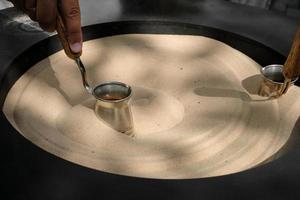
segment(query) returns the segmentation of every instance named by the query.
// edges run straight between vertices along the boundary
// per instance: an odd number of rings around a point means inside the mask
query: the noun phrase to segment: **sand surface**
[[[132,86],[133,90],[132,109],[135,127],[134,137],[130,137],[115,131],[106,125],[95,116],[93,108],[95,101],[82,87],[80,74],[74,62],[66,57],[62,51],[52,55],[36,64],[18,80],[8,94],[3,111],[13,126],[26,138],[43,149],[59,157],[84,166],[107,172],[132,176],[158,178],[196,178],[223,175],[237,172],[257,166],[269,159],[282,148],[288,140],[299,117],[300,109],[300,92],[298,87],[292,87],[287,95],[277,100],[265,100],[255,95],[260,79],[259,65],[245,55],[221,42],[201,36],[155,35],[130,34],[104,38],[85,42],[82,59],[86,66],[89,80],[93,86],[108,81],[120,81]]]

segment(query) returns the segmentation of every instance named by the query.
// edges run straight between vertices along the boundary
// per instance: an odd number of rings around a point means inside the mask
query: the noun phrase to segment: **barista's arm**
[[[28,15],[31,19],[38,22],[42,29],[47,30],[45,31],[51,32],[55,31],[56,27],[57,9],[57,0],[10,0],[14,5],[14,6],[18,8]],[[79,0],[60,0],[60,8],[62,17],[65,23],[68,37],[69,44],[73,52],[77,53],[81,51],[82,45],[82,41],[81,20],[80,13]]]

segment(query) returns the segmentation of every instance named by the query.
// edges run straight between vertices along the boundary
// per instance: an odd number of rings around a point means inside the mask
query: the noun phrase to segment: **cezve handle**
[[[292,45],[292,47],[289,54],[287,59],[284,65],[283,73],[285,77],[286,78],[291,80],[299,76],[300,76],[300,27],[299,27]]]
[[[66,54],[68,57],[75,60],[81,56],[82,52],[76,53],[72,52],[72,51],[69,45],[66,29],[62,18],[60,14],[59,9],[58,10],[56,24],[56,28],[58,35],[59,38]]]

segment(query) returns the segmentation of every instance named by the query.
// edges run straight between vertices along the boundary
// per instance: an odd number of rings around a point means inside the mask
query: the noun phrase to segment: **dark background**
[[[270,10],[278,11],[279,12],[289,17],[297,18],[300,19],[300,1],[298,0],[228,0],[226,1],[237,3],[264,8]]]

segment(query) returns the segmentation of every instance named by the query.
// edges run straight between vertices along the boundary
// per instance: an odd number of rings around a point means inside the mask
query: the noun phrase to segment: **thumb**
[[[61,1],[61,7],[62,17],[64,21],[66,28],[66,32],[71,50],[75,53],[77,53],[81,52],[82,48],[82,37],[81,22],[80,9],[78,0],[65,0]]]

